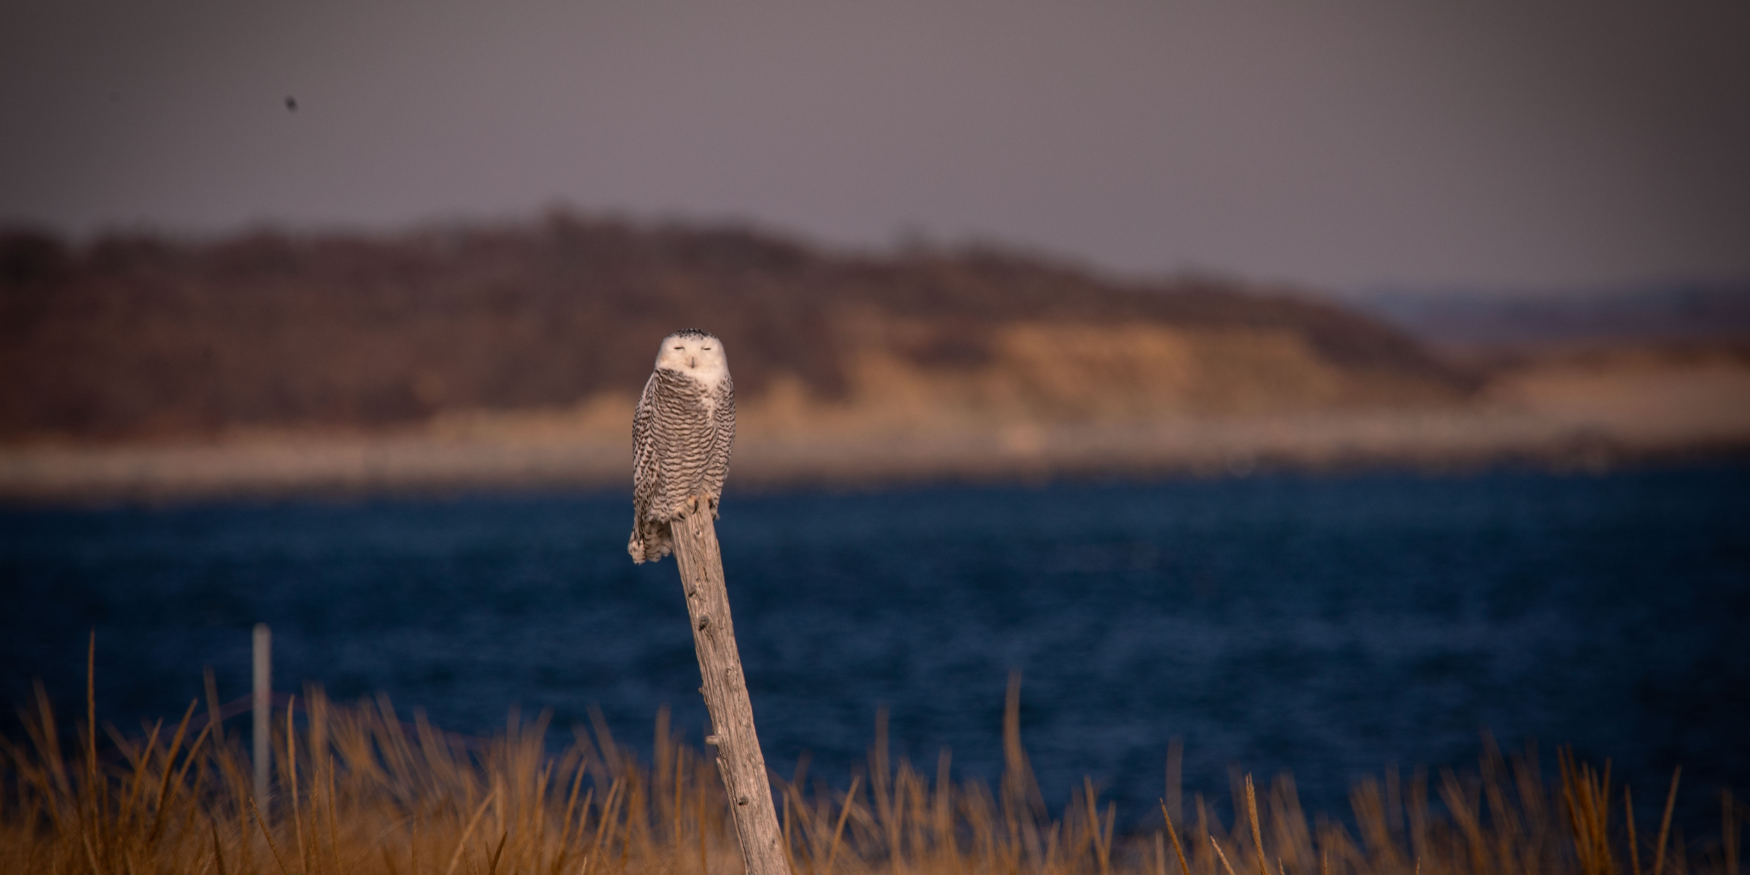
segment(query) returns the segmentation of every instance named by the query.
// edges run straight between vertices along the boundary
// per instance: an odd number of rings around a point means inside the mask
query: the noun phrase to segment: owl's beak
[[[689,356],[688,361],[688,368],[696,368],[696,357]]]

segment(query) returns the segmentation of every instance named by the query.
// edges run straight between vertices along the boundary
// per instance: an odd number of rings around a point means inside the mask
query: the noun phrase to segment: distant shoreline
[[[1750,456],[1750,428],[1659,434],[1657,429],[1630,430],[1544,416],[1458,410],[1288,417],[1231,421],[1169,421],[1120,425],[1030,425],[913,435],[880,435],[842,441],[751,436],[738,440],[730,479],[739,487],[862,486],[923,482],[1028,480],[1084,476],[1242,476],[1269,470],[1325,471],[1382,468],[1446,471],[1515,464],[1594,472],[1665,459]],[[0,447],[0,503],[17,504],[156,502],[319,494],[393,494],[539,488],[595,489],[630,488],[630,441],[596,436],[534,440],[467,440],[421,433],[369,436],[261,435],[235,441],[115,446]]]
[[[267,232],[202,242],[125,234],[86,245],[32,232],[0,233],[12,318],[0,321],[0,502],[158,501],[293,494],[628,487],[631,409],[657,339],[683,324],[709,327],[724,342],[735,375],[739,421],[731,482],[744,486],[844,486],[1085,476],[1238,475],[1263,468],[1320,470],[1386,466],[1434,470],[1518,463],[1585,469],[1688,454],[1736,454],[1750,449],[1750,351],[1730,341],[1740,298],[1728,287],[1711,308],[1667,310],[1728,339],[1666,348],[1617,337],[1608,348],[1518,347],[1431,348],[1462,312],[1430,311],[1417,336],[1298,287],[1194,276],[1126,281],[1036,255],[976,247],[855,256],[740,227],[649,226],[556,213],[536,221],[440,231],[302,236]],[[1622,324],[1661,338],[1638,304]],[[1546,324],[1487,309],[1517,331]]]
[[[1601,470],[1665,458],[1750,456],[1750,369],[1732,360],[1706,359],[1691,362],[1601,366],[1556,363],[1504,375],[1472,402],[1220,417],[1184,415],[1053,422],[927,408],[909,418],[868,406],[812,407],[752,400],[742,408],[730,479],[739,486],[859,486],[909,482],[1023,480],[1071,476],[1236,476],[1259,470],[1338,470],[1388,466],[1433,471],[1525,464],[1573,470]],[[630,488],[630,399],[603,395],[573,409],[474,413],[437,419],[425,426],[383,433],[267,429],[217,438],[102,444],[66,441],[0,445],[0,501],[11,504],[195,500],[322,493],[377,494],[537,488]]]

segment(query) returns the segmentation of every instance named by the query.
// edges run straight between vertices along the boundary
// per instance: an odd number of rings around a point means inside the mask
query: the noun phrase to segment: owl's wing
[[[725,374],[712,414],[712,424],[705,470],[705,491],[716,500],[720,500],[723,486],[727,476],[734,438],[735,422],[735,406],[732,380]]]
[[[726,469],[731,446],[733,443],[736,413],[733,383],[729,375],[725,374],[723,381],[723,390],[715,411],[718,437],[722,444],[723,465]]]
[[[653,373],[643,390],[634,413],[633,425],[634,463],[634,505],[640,516],[647,509],[654,494],[659,476],[656,463],[656,438],[654,424],[656,409],[657,375]]]

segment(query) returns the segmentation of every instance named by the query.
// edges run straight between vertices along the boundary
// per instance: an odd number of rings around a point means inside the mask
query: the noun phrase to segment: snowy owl
[[[729,464],[735,421],[733,389],[722,341],[707,332],[688,328],[663,339],[652,374],[643,390],[634,414],[634,525],[627,549],[635,562],[655,561],[672,551],[670,523],[691,510],[707,510],[715,516]]]

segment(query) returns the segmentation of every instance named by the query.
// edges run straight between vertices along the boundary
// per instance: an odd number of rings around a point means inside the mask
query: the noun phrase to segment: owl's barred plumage
[[[655,561],[672,551],[670,523],[692,508],[694,498],[702,499],[714,517],[728,469],[734,433],[735,412],[733,390],[721,341],[706,332],[690,329],[664,338],[656,366],[643,391],[634,414],[634,524],[627,550],[635,562]]]

